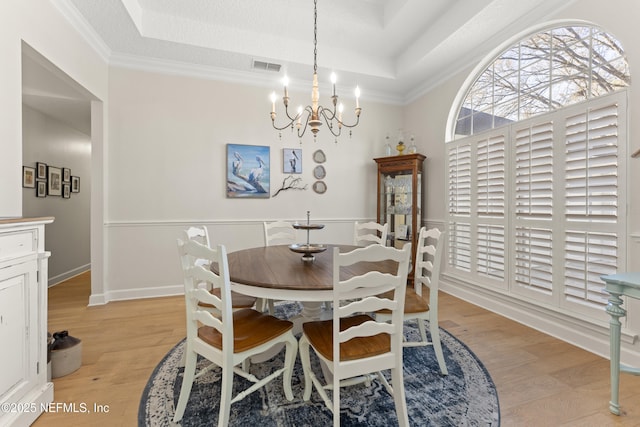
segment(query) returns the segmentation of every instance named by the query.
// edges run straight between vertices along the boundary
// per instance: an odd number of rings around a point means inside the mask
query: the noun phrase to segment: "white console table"
[[[620,348],[621,326],[620,317],[626,316],[626,311],[622,306],[623,301],[621,297],[624,296],[640,299],[640,272],[629,273],[601,276],[605,283],[605,289],[610,295],[606,311],[611,316],[610,323],[610,361],[611,383],[611,399],[609,405],[610,412],[620,416],[619,395],[619,380],[620,372],[629,373],[635,375],[640,375],[640,369],[626,366],[620,364]]]
[[[0,352],[0,426],[29,426],[42,413],[47,404],[53,401],[53,384],[47,381],[47,302],[48,258],[50,254],[44,250],[45,225],[53,222],[53,217],[29,219],[25,218],[0,220],[0,340],[3,348]]]

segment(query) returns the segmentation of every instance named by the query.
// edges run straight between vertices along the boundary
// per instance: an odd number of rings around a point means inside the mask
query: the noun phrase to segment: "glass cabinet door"
[[[380,173],[380,185],[381,193],[379,199],[381,215],[381,222],[389,224],[389,229],[387,245],[401,248],[406,242],[412,242],[414,221],[414,216],[417,216],[418,224],[421,213],[421,173],[417,174],[416,204],[414,207],[414,202],[413,175],[411,170],[394,173]]]

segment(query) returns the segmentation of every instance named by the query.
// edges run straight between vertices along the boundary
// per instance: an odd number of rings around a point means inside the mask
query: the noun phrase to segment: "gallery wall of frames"
[[[22,177],[23,188],[34,188],[36,197],[58,196],[66,199],[70,198],[72,194],[80,192],[80,177],[72,175],[71,168],[53,166],[37,161],[35,167],[29,166],[23,166]]]

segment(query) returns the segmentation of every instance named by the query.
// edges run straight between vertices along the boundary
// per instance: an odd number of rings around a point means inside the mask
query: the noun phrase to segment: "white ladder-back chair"
[[[375,244],[341,254],[338,247],[333,250],[333,319],[303,323],[303,334],[299,344],[300,354],[305,378],[304,401],[309,400],[314,386],[333,413],[333,426],[340,426],[340,387],[362,382],[361,376],[375,373],[394,398],[396,411],[400,426],[408,426],[408,420],[403,379],[402,350],[403,314],[404,296],[411,254],[411,243],[400,249]],[[310,346],[333,375],[332,380],[322,385],[310,366]],[[340,271],[358,262],[371,262],[371,270],[364,274],[344,280],[340,279]],[[366,314],[359,313],[374,312],[384,308],[392,311],[392,322],[379,321]],[[392,274],[376,270],[388,260],[397,262],[397,270]],[[392,387],[379,371],[391,369]],[[378,297],[384,292],[394,292],[393,299]],[[332,390],[333,400],[329,398],[326,390]]]
[[[388,230],[388,222],[383,225],[374,222],[369,222],[363,223],[355,222],[354,227],[354,245],[359,246],[363,246],[371,244],[379,244],[386,246]]]
[[[291,244],[296,243],[296,231],[291,223],[284,221],[276,221],[274,222],[263,222],[264,238],[264,246],[270,246],[284,244]]]
[[[183,231],[183,241],[192,240],[208,247],[211,247],[210,239],[207,228],[204,226],[191,226]],[[238,293],[231,291],[232,306],[234,309],[251,308],[256,304],[257,298]],[[195,259],[195,264],[206,268],[210,268],[210,264],[209,260],[203,259]],[[219,298],[221,297],[219,288],[209,289],[211,292]],[[216,312],[210,304],[201,303],[201,306],[212,308],[214,313]]]
[[[206,370],[217,364],[222,370],[222,380],[218,426],[227,426],[229,421],[230,405],[242,399],[282,374],[284,392],[287,399],[292,400],[291,380],[297,349],[297,341],[292,333],[293,323],[250,309],[233,311],[231,304],[231,296],[227,257],[225,247],[220,245],[213,249],[192,240],[183,241],[178,239],[178,247],[184,274],[187,329],[186,350],[186,361],[180,393],[174,416],[174,422],[181,421],[196,375],[196,367],[198,354],[212,362]],[[237,367],[249,358],[265,351],[278,343],[284,343],[286,347],[284,367],[260,379],[254,375]],[[234,373],[254,383],[250,387],[232,397]],[[210,268],[195,265],[196,259],[204,259],[217,264],[219,275],[212,272]],[[209,282],[212,288],[221,289],[221,298],[198,286],[202,282]],[[221,314],[219,318],[199,306],[201,302],[213,305]]]
[[[442,376],[448,374],[440,338],[438,318],[438,299],[440,267],[445,233],[436,228],[428,229],[421,227],[417,243],[414,272],[414,286],[407,289],[405,298],[404,313],[404,321],[416,319],[421,337],[421,341],[405,341],[403,345],[407,347],[420,346],[433,346]],[[377,318],[387,320],[391,319],[391,312],[382,310],[376,313]],[[425,319],[429,322],[430,342],[426,336]]]
[[[291,244],[296,243],[296,231],[291,223],[279,220],[274,222],[263,222],[264,240],[264,246],[269,246],[285,244]],[[274,313],[274,302],[271,298],[267,300],[261,301],[261,309],[264,311],[268,309],[268,312],[273,315]]]

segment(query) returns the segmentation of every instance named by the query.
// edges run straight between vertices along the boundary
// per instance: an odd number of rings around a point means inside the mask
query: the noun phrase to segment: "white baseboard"
[[[91,268],[91,264],[86,264],[55,276],[49,276],[48,283],[48,288],[56,285],[78,275],[90,270]]]
[[[137,288],[121,290],[110,291],[104,294],[97,294],[91,295],[89,302],[89,306],[98,305],[102,305],[114,301],[141,299],[162,297],[182,295],[184,294],[184,284],[179,284],[177,285],[173,285],[145,288]]]

